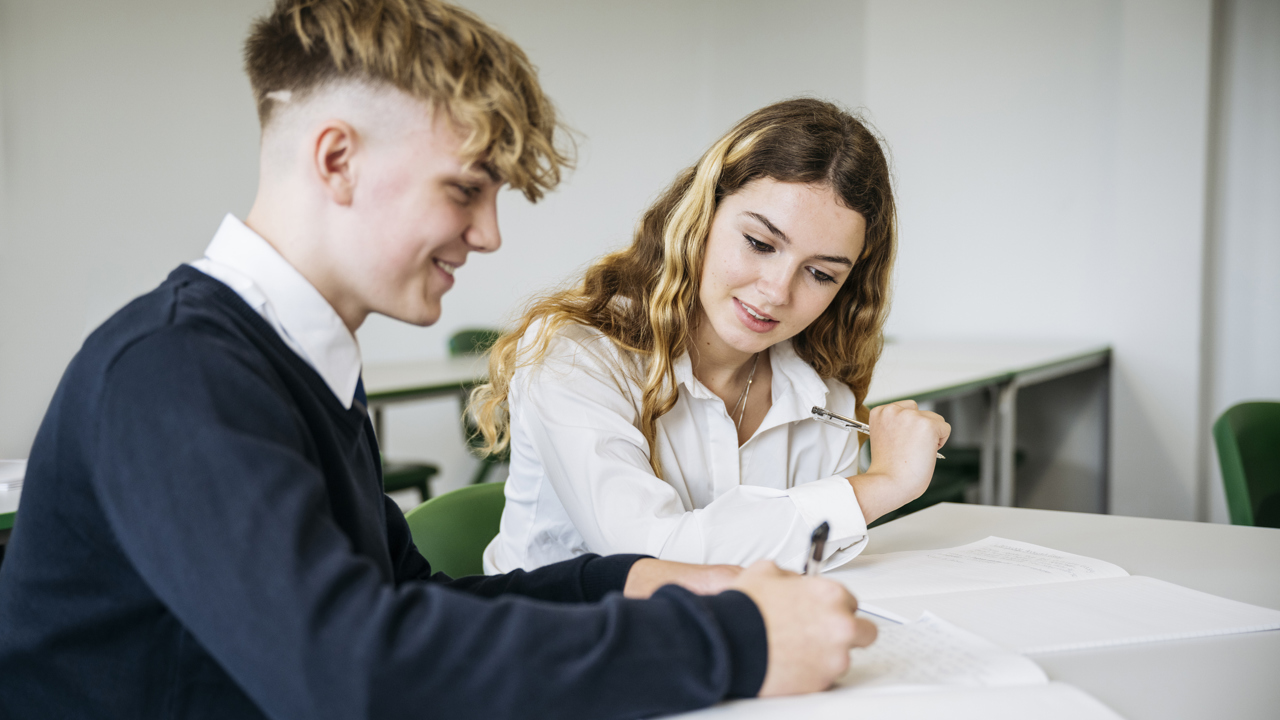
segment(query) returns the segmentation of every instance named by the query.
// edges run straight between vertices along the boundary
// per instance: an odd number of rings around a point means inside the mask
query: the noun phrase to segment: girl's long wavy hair
[[[595,328],[621,348],[649,359],[641,385],[640,428],[649,445],[650,464],[660,478],[663,473],[654,447],[658,419],[673,407],[678,396],[673,363],[688,349],[700,312],[698,299],[709,229],[720,202],[754,180],[767,177],[779,182],[814,184],[832,188],[842,204],[862,215],[866,224],[864,247],[849,276],[825,312],[792,339],[795,352],[823,378],[834,378],[850,387],[857,401],[857,414],[864,422],[869,414],[863,403],[883,344],[883,327],[888,314],[890,277],[896,249],[896,214],[888,163],[877,137],[863,122],[829,102],[802,98],[775,103],[745,117],[678,178],[645,213],[630,246],[591,264],[579,286],[540,297],[531,302],[515,328],[502,336],[491,349],[488,383],[473,390],[469,406],[489,452],[501,452],[511,441],[507,400],[515,369],[540,362],[555,331],[570,322]],[[520,339],[541,319],[536,338],[520,347]]]

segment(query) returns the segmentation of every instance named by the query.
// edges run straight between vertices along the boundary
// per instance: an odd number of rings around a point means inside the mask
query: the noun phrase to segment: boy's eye
[[[762,254],[774,252],[773,246],[744,234],[744,236],[750,248],[754,251]]]
[[[469,201],[479,194],[480,190],[478,187],[461,184],[454,184],[454,188],[458,190],[465,201]]]

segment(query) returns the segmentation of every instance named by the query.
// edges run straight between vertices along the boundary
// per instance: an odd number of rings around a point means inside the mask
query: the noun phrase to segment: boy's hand
[[[831,686],[848,669],[850,649],[870,645],[876,637],[875,624],[855,616],[857,601],[843,586],[831,580],[803,576],[779,569],[772,561],[761,560],[745,569],[731,587],[750,596],[763,616],[768,640],[768,664],[764,681],[759,693],[761,697],[822,691]]]
[[[633,564],[627,578],[624,589],[624,597],[639,599],[647,598],[660,587],[670,584],[676,584],[698,594],[711,595],[727,590],[742,571],[741,567],[734,565],[700,565],[658,560],[653,558],[644,558]]]
[[[951,431],[950,425],[937,413],[919,410],[915,401],[905,400],[871,409],[870,417],[872,462],[866,473],[849,479],[868,523],[918,497],[926,490],[933,475],[937,451],[946,443]]]

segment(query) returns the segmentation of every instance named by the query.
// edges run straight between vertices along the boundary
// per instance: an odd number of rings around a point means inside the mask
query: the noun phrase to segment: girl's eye
[[[479,188],[460,184],[455,184],[454,186],[461,194],[463,200],[468,202],[474,198],[480,191]]]
[[[832,284],[836,282],[835,278],[823,272],[813,268],[810,268],[810,272],[816,281],[822,284]]]
[[[774,252],[774,249],[771,245],[744,234],[744,236],[750,248],[755,252],[763,254]]]

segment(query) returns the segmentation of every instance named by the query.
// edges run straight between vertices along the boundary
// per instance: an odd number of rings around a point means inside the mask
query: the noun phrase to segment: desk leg
[[[993,505],[996,499],[995,484],[997,453],[998,397],[999,386],[991,386],[986,389],[986,410],[981,445],[979,487],[979,502],[984,505]]]
[[[1011,381],[998,390],[999,438],[999,469],[996,485],[996,505],[1010,507],[1014,505],[1016,437],[1016,413],[1018,386],[1017,381]]]
[[[372,409],[372,422],[376,439],[381,443],[383,436],[383,408],[380,404]]]

